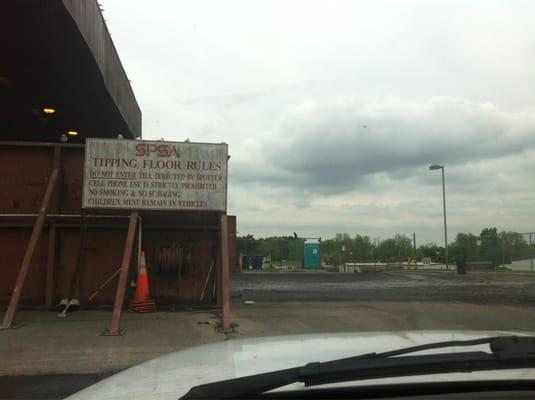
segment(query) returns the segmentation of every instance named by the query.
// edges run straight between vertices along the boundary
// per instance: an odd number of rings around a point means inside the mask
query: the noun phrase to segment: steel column
[[[442,176],[443,198],[443,205],[444,223],[444,227],[445,249],[445,259],[446,269],[449,270],[449,264],[448,249],[447,228],[446,209],[446,205],[445,184],[445,178],[444,167],[443,165],[441,169],[442,171]]]
[[[230,298],[229,275],[228,229],[227,218],[227,214],[220,214],[220,253],[221,275],[220,279],[221,303],[221,326],[223,331],[230,330]]]
[[[132,211],[130,218],[121,267],[119,279],[111,322],[110,329],[103,334],[106,336],[115,336],[125,334],[120,328],[120,322],[125,293],[128,274],[135,236],[136,227],[138,220],[138,211]]]
[[[53,168],[50,176],[36,221],[25,253],[23,259],[15,285],[3,322],[2,329],[7,329],[12,328],[13,319],[20,300],[21,295],[35,249],[42,230],[49,205],[57,183],[60,167],[60,147],[54,147],[54,155]]]

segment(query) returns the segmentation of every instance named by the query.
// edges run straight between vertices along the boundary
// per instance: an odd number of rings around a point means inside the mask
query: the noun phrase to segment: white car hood
[[[486,336],[511,335],[532,335],[525,332],[485,331],[407,331],[405,332],[370,332],[282,336],[232,340],[194,347],[153,359],[118,373],[87,388],[73,395],[68,399],[112,399],[116,400],[159,399],[175,400],[187,393],[191,387],[206,383],[298,366],[315,361],[327,361],[364,353],[385,351],[439,341],[473,339]],[[491,371],[420,376],[361,381],[354,383],[360,385],[411,382],[431,382],[455,380],[514,379],[535,379],[535,369],[523,369],[506,371]],[[464,351],[468,349],[459,347],[431,351],[452,352]],[[482,345],[468,348],[472,350],[489,351],[489,345]],[[305,388],[301,382],[284,387],[284,389]]]

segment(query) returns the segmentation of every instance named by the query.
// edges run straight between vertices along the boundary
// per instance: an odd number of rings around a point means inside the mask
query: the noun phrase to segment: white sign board
[[[227,144],[214,144],[177,142],[100,139],[86,139],[83,199],[83,208],[107,208],[165,210],[195,210],[226,211],[227,195],[227,170],[228,148]]]

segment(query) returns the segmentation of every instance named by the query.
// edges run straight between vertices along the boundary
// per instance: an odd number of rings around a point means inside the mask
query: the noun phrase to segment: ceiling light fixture
[[[68,135],[73,136],[77,136],[79,133],[77,131],[71,130],[67,132]]]
[[[53,108],[49,107],[44,107],[42,111],[46,114],[53,114],[57,111]]]

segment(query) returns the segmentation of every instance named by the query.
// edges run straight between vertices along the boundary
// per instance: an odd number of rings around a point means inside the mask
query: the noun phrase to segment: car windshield
[[[0,269],[0,398],[66,397],[86,388],[93,398],[124,396],[131,398],[146,389],[154,398],[178,398],[197,385],[353,356],[445,341],[477,340],[489,337],[535,335],[535,276],[535,94],[535,3],[525,0],[377,0],[205,0],[193,1],[153,0],[5,0],[0,15]],[[508,378],[535,378],[535,369],[508,374]],[[411,378],[433,383],[434,376]],[[488,345],[479,345],[474,351],[488,351]],[[465,351],[454,346],[441,352]]]

